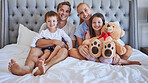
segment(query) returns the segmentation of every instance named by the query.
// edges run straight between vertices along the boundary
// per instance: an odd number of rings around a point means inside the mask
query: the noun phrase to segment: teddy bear
[[[123,37],[125,32],[119,27],[121,26],[117,26],[119,25],[113,22],[110,22],[106,24],[102,27],[101,32],[102,33],[100,37],[99,38],[97,37],[91,38],[84,41],[83,44],[85,44],[89,45],[89,50],[90,54],[94,57],[98,57],[101,53],[101,51],[98,52],[98,50],[103,50],[101,49],[103,48],[99,47],[103,45],[103,42],[105,46],[106,42],[114,42],[115,44],[114,49],[116,46],[116,50],[119,55],[122,55],[126,53],[126,48],[119,43],[118,42],[117,40],[122,37]],[[100,44],[100,46],[96,46],[96,44]],[[112,57],[107,57],[110,58]]]
[[[112,59],[115,55],[117,53],[120,55],[122,55],[126,53],[126,48],[119,43],[118,42],[117,40],[121,37],[123,37],[125,32],[121,29],[119,25],[113,22],[111,22],[106,24],[105,24],[101,30],[102,33],[101,36],[88,39],[84,41],[83,41],[82,45],[83,44],[89,45],[89,51],[91,56],[94,57],[100,57],[100,61],[104,63],[107,63],[112,64]],[[136,64],[140,65],[140,63],[136,61],[129,61],[121,59],[120,58],[120,63],[125,64]]]

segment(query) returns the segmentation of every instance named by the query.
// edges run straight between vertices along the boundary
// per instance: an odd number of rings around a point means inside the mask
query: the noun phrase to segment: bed
[[[133,47],[133,52],[129,60],[133,60],[140,61],[141,65],[128,65],[124,66],[104,64],[102,63],[98,63],[91,61],[80,60],[70,57],[69,57],[50,68],[44,75],[38,76],[34,76],[31,74],[27,74],[23,76],[18,76],[11,74],[8,70],[8,64],[11,59],[15,59],[19,64],[24,65],[25,61],[30,50],[30,44],[32,39],[37,33],[42,23],[44,23],[44,15],[47,11],[51,10],[56,11],[57,4],[66,0],[2,0],[1,7],[2,5],[1,21],[2,19],[1,28],[1,40],[0,59],[0,83],[44,83],[48,82],[53,83],[101,83],[99,82],[108,83],[148,83],[148,56],[138,50],[138,46],[137,13],[137,0],[67,0],[71,3],[72,11],[68,19],[68,21],[72,23],[77,27],[79,23],[79,17],[77,13],[76,7],[80,2],[84,2],[88,4],[93,9],[93,13],[100,12],[104,15],[107,22],[115,21],[119,22],[122,29],[125,30],[125,36],[121,38],[125,43]]]

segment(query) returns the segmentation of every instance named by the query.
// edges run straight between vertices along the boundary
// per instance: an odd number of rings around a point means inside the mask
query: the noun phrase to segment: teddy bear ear
[[[112,22],[118,25],[119,26],[120,26],[119,21],[114,21],[116,22]]]
[[[125,35],[125,31],[123,30],[121,30],[121,36],[119,37],[123,37]]]

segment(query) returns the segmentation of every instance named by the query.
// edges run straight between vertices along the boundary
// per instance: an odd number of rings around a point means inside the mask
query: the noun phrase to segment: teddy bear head
[[[104,32],[105,34],[109,32],[110,32],[112,38],[116,40],[117,40],[122,37],[123,37],[125,33],[124,29],[123,31],[119,25],[119,23],[115,22],[110,22],[106,24],[102,27],[101,32],[101,33]]]

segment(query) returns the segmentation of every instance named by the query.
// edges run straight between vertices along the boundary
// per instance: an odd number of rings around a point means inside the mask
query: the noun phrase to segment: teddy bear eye
[[[114,29],[114,26],[113,27]]]

